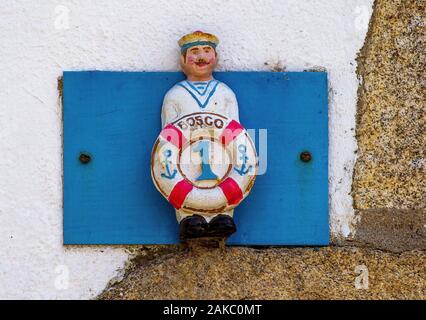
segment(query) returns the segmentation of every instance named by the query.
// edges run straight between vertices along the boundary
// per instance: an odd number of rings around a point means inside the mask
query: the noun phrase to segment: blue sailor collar
[[[199,81],[193,82],[186,80],[180,82],[177,85],[185,89],[192,97],[198,104],[203,110],[207,105],[210,99],[216,91],[216,88],[220,81],[213,79],[209,81]]]

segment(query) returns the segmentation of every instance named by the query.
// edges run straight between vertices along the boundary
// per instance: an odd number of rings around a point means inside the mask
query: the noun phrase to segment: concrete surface
[[[366,209],[358,212],[360,220],[357,226],[355,235],[350,239],[352,244],[356,244],[360,246],[366,246],[396,252],[402,252],[412,250],[426,250],[426,219],[425,210],[419,210],[378,209]]]

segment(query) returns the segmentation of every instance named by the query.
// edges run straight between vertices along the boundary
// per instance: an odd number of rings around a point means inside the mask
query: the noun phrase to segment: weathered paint
[[[240,176],[237,171],[231,171],[228,177],[223,169],[223,183],[210,189],[191,188],[192,183],[180,183],[186,175],[193,184],[196,171],[189,165],[184,169],[176,165],[169,168],[178,172],[173,179],[162,179],[161,174],[168,175],[162,159],[161,143],[171,152],[176,164],[180,146],[183,140],[188,141],[182,148],[184,157],[189,143],[195,139],[190,136],[190,118],[195,117],[204,123],[202,113],[192,114],[179,118],[168,127],[170,135],[163,132],[154,148],[153,175],[158,190],[178,208],[190,213],[202,211],[207,219],[218,213],[229,212],[237,204],[235,219],[239,231],[230,238],[228,243],[254,245],[328,245],[328,155],[327,74],[322,72],[217,72],[215,78],[228,84],[239,98],[241,121],[250,129],[256,129],[255,138],[259,155],[259,174],[252,190],[254,176]],[[184,76],[179,72],[65,72],[64,77],[64,237],[66,244],[167,244],[178,242],[177,226],[172,208],[152,186],[150,167],[151,148],[160,130],[160,109],[164,93]],[[221,130],[215,130],[216,141],[227,143],[227,147],[233,153],[240,143],[248,143],[246,134],[236,122],[218,114],[215,119],[221,119]],[[81,150],[90,150],[93,160],[84,166],[77,160]],[[309,149],[314,159],[307,163],[300,160],[300,152]],[[260,139],[261,130],[267,131],[267,139]],[[249,165],[255,166],[257,160],[252,156]],[[239,203],[251,189],[251,194],[244,202]],[[221,135],[228,127],[232,130],[226,135]],[[202,187],[207,187],[209,182],[204,180]],[[255,154],[253,145],[250,154]],[[181,138],[176,132],[183,132]]]

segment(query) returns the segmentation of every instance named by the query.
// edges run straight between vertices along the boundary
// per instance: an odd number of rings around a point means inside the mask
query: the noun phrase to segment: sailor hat
[[[205,33],[201,31],[195,31],[195,32],[185,35],[178,41],[179,46],[181,47],[181,51],[182,53],[186,51],[188,49],[194,46],[203,45],[207,45],[212,47],[215,49],[219,42],[219,40],[215,35],[207,33]]]

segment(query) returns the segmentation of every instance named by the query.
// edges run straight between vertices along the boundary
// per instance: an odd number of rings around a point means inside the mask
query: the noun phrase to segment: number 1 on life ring
[[[152,150],[151,163],[151,173],[155,186],[174,207],[187,213],[197,214],[201,213],[213,215],[231,210],[237,206],[249,193],[256,177],[257,157],[254,144],[247,132],[237,121],[219,114],[208,112],[199,112],[193,114],[189,114],[165,126],[160,133]],[[200,118],[199,122],[192,121]]]
[[[218,180],[218,175],[214,174],[211,168],[209,161],[210,160],[209,153],[209,145],[210,145],[208,140],[203,140],[198,143],[198,145],[192,150],[195,152],[199,152],[201,157],[202,162],[201,165],[201,174],[197,177],[196,181],[209,180]]]

